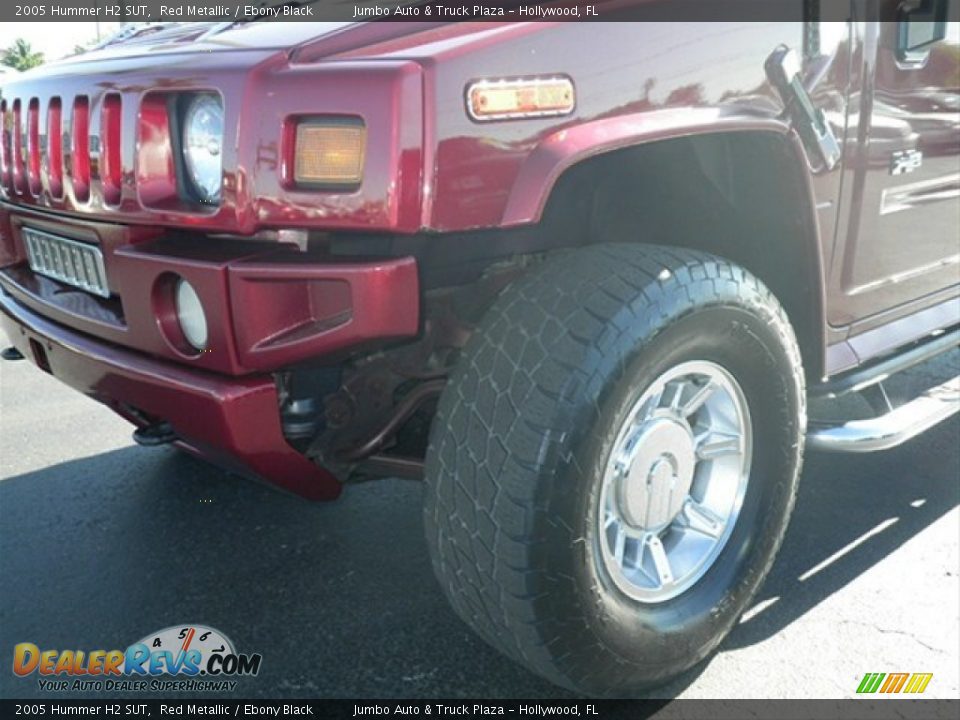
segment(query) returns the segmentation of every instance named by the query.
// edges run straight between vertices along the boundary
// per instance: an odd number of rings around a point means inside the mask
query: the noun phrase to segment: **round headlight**
[[[177,317],[184,336],[188,343],[196,349],[201,351],[206,349],[208,340],[208,328],[202,304],[193,286],[181,277],[177,282],[175,292],[175,300]]]
[[[224,128],[224,118],[221,100],[216,95],[198,95],[189,104],[184,118],[183,143],[183,152],[188,173],[201,201],[209,203],[219,203],[222,183],[222,151]]]

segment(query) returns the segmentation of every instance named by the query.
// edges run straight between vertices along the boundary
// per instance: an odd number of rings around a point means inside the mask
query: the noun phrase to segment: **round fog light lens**
[[[176,283],[175,298],[177,317],[184,336],[188,343],[196,349],[201,351],[206,349],[208,340],[208,327],[201,301],[193,286],[187,281],[181,278]]]

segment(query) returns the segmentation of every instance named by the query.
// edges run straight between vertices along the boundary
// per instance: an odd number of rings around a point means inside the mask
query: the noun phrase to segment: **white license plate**
[[[110,292],[107,283],[102,253],[98,247],[54,235],[24,226],[21,230],[24,239],[30,267],[35,272],[79,288],[103,297],[110,297]]]

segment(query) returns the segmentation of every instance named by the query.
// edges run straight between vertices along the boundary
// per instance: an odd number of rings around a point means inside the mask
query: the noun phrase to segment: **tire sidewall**
[[[672,676],[693,664],[716,646],[742,612],[771,564],[792,506],[800,461],[799,450],[804,414],[795,365],[776,328],[777,319],[762,308],[727,304],[700,308],[667,325],[654,338],[622,337],[619,356],[627,359],[618,367],[600,367],[568,427],[588,429],[580,438],[571,437],[571,451],[558,469],[560,491],[545,499],[554,507],[546,514],[577,525],[578,536],[585,538],[572,551],[546,541],[542,561],[575,579],[576,595],[552,594],[544,617],[572,619],[570,615],[580,615],[588,634],[598,639],[603,652],[575,655],[581,662],[602,663],[607,652],[630,664],[650,667],[646,675]],[[682,362],[695,360],[713,361],[731,373],[742,388],[749,408],[753,437],[749,483],[736,524],[720,555],[694,586],[677,597],[659,604],[641,603],[617,589],[604,566],[596,539],[600,489],[616,430],[639,395],[661,375]],[[546,522],[542,530],[549,537],[552,523]],[[588,668],[577,668],[572,674],[579,675]]]

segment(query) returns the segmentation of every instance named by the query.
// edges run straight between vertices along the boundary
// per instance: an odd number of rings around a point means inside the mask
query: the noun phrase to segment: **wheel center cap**
[[[659,530],[669,525],[683,507],[692,483],[695,464],[695,446],[692,434],[686,425],[668,418],[656,418],[644,423],[633,443],[626,471],[620,477],[617,496],[620,514],[627,523],[636,529],[649,532]]]

